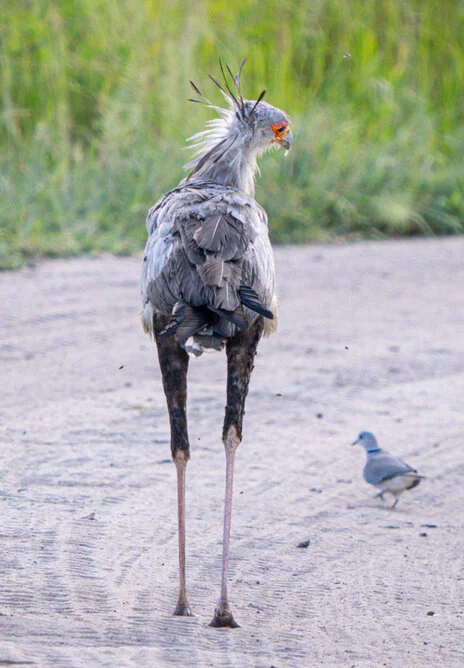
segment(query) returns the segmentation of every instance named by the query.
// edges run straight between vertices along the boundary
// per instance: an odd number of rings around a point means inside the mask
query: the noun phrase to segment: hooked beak
[[[288,131],[285,135],[285,136],[278,139],[278,143],[283,146],[286,151],[290,151],[293,141],[293,137],[292,133],[289,129]]]

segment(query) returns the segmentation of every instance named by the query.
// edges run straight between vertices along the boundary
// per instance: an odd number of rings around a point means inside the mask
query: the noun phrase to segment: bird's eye
[[[284,122],[278,122],[271,125],[273,131],[276,138],[279,138],[285,135],[288,130],[288,123]]]

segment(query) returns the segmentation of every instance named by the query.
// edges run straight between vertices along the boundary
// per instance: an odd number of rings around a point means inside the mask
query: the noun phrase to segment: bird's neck
[[[253,197],[255,191],[254,176],[258,169],[256,151],[249,149],[244,141],[233,137],[226,137],[200,158],[192,171],[184,181],[189,182],[208,182],[235,188]]]
[[[367,450],[366,449],[367,454],[372,454],[377,453],[381,451],[381,448],[376,446],[371,448]]]

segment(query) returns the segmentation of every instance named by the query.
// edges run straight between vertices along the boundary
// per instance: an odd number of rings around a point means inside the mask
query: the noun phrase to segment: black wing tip
[[[241,286],[238,291],[242,304],[247,307],[266,318],[272,320],[274,319],[274,313],[262,304],[256,291],[248,286]]]
[[[178,328],[180,323],[176,321],[171,321],[157,336],[157,340],[162,343],[164,342],[176,334]]]
[[[176,334],[179,327],[182,323],[184,319],[185,305],[181,303],[177,303],[172,314],[171,315],[168,323],[162,331],[157,334],[157,340],[162,343]]]
[[[259,314],[268,319],[273,320],[274,316],[273,312],[268,309],[261,304],[257,304],[253,302],[247,302],[242,300],[242,303],[249,308]]]

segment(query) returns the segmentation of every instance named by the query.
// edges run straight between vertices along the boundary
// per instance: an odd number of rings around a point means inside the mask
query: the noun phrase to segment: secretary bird
[[[254,177],[258,169],[257,157],[272,147],[281,146],[288,151],[293,144],[288,115],[263,101],[264,90],[256,101],[244,100],[240,91],[240,76],[245,60],[236,76],[221,66],[223,84],[211,77],[221,91],[227,103],[227,109],[213,105],[191,81],[197,98],[191,101],[204,104],[218,113],[219,117],[206,123],[206,129],[190,138],[197,150],[196,158],[185,167],[191,170],[178,186],[163,196],[147,215],[148,239],[144,254],[142,275],[143,323],[145,330],[155,337],[170,421],[172,457],[177,471],[177,488],[180,592],[174,615],[191,616],[192,611],[187,594],[185,572],[185,475],[190,453],[186,416],[187,374],[189,357],[199,357],[205,350],[227,350],[227,399],[223,429],[226,469],[221,592],[211,625],[217,627],[238,627],[230,610],[227,588],[235,452],[242,438],[242,425],[245,401],[257,346],[261,336],[275,331],[277,311],[273,254],[268,234],[267,215],[254,198]]]

